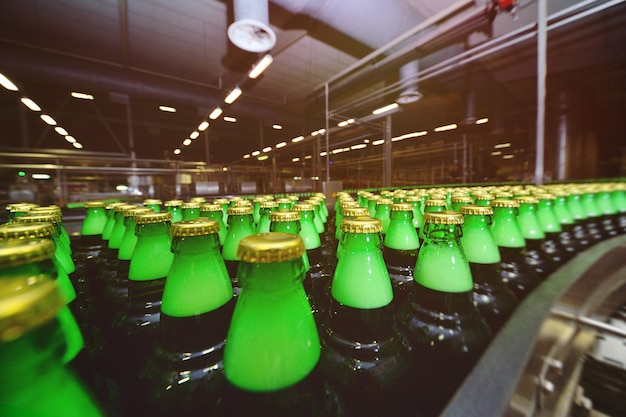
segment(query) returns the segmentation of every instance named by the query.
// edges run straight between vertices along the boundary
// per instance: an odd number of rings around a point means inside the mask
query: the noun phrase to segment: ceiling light
[[[251,155],[255,157],[259,155],[261,152],[258,150],[254,150],[256,151],[253,151]]]
[[[491,155],[494,156],[498,156],[502,154],[502,152],[500,151],[495,151],[491,152]]]
[[[186,140],[183,140],[182,144],[185,146],[187,146],[191,144],[192,140],[188,138],[184,139]]]
[[[73,136],[67,135],[66,137],[65,135],[65,140],[70,143],[75,143],[76,141],[76,140]]]
[[[316,136],[320,133],[317,131],[318,130],[311,132],[311,136]]]
[[[457,124],[453,124],[455,123],[451,124],[450,124],[438,127],[433,130],[436,132],[441,132],[446,131],[453,130],[457,128]]]
[[[227,116],[226,116],[222,119],[225,121],[233,123],[237,121],[237,119],[233,117]]]
[[[161,105],[160,107],[159,105],[159,110],[166,112],[175,113],[176,111],[177,110],[173,107]]]
[[[280,130],[283,128],[282,125],[277,124],[273,124],[272,127],[273,129]]]
[[[41,109],[33,100],[29,98],[23,97],[22,99],[21,97],[21,102],[29,108],[30,110],[35,111],[41,111]]]
[[[40,117],[43,121],[49,125],[54,126],[58,123],[50,116],[45,114],[42,114]]]
[[[189,135],[190,140],[191,139],[195,139],[199,136],[199,132],[195,131],[193,132]]]
[[[181,153],[181,149],[178,148],[176,149],[172,152],[176,155],[180,154]]]
[[[328,153],[325,151],[321,152],[320,151],[320,156],[322,157],[327,156]]]
[[[269,146],[264,148],[261,150],[264,152],[270,152],[272,149],[273,148]]]
[[[299,136],[294,138],[291,140],[291,142],[296,143],[303,140],[304,138],[303,136]]]
[[[251,155],[249,154],[245,154],[243,157],[243,159],[247,159],[250,158]]]
[[[390,140],[394,141],[398,141],[410,138],[418,137],[426,135],[429,132],[425,131],[420,131],[418,132],[414,132],[405,134],[395,137],[394,137]]]
[[[59,126],[56,126],[54,129],[57,133],[63,136],[67,136],[68,134],[68,132],[63,128]]]
[[[79,92],[71,92],[71,96],[78,99],[91,100],[95,99],[93,95]]]
[[[502,144],[498,144],[494,145],[494,148],[497,149],[506,148],[511,146],[511,143],[500,143]]]
[[[34,173],[30,176],[34,179],[39,180],[46,180],[51,178],[52,177],[48,174],[44,173]]]
[[[207,121],[203,121],[198,127],[198,131],[204,131],[209,127],[209,123]]]
[[[372,114],[376,115],[385,113],[389,111],[393,110],[399,107],[398,103],[394,103],[396,102],[393,103],[377,109],[376,108],[373,112],[372,110]]]
[[[368,146],[364,143],[361,144],[353,145],[350,147],[353,151],[354,150],[362,149]]]
[[[4,75],[0,72],[0,85],[1,85],[6,89],[12,91],[19,91],[17,86],[12,82]]]
[[[345,148],[339,148],[331,151],[332,154],[336,154],[341,153],[345,151]],[[349,151],[349,148],[348,149]]]
[[[225,97],[224,102],[227,104],[232,104],[242,93],[241,87],[237,86]]]
[[[262,161],[267,159],[270,157],[267,155],[262,155],[257,158],[258,161]]]
[[[312,155],[307,155],[303,158],[306,159],[311,159],[312,157]]]
[[[216,107],[209,115],[209,117],[211,120],[215,120],[216,119],[222,114],[222,110],[220,107]]]
[[[364,139],[364,141],[363,142],[367,144],[371,142],[370,141],[369,139]]]
[[[224,166],[222,169],[223,172],[227,172],[228,171],[228,167]]]
[[[117,191],[123,192],[128,191],[129,187],[126,185],[120,184],[115,187]]]
[[[371,143],[375,146],[383,144],[385,142],[384,139],[379,139],[381,140],[377,140]]]
[[[82,144],[78,142],[73,142],[75,143],[72,143],[73,146],[78,149],[82,149],[83,147],[83,145]]]
[[[276,148],[281,148],[286,146],[286,142],[281,142],[275,145]]]
[[[295,158],[292,158],[292,162],[299,162],[300,160],[301,159],[297,157],[293,157]]]
[[[505,159],[510,159],[514,158],[514,155],[512,154],[506,154],[508,155],[503,155],[502,158]]]
[[[250,79],[255,79],[265,71],[273,61],[273,57],[271,55],[267,54],[262,57],[262,58],[251,70],[248,75]]]
[[[489,119],[487,118],[482,118],[477,120],[476,120],[475,124],[483,124],[487,123]]]
[[[338,127],[344,127],[350,124],[354,123],[355,119],[351,118],[352,119],[345,120],[341,122],[338,123]]]

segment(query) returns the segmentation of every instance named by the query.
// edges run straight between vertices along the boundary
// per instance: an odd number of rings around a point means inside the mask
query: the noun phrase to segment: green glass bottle
[[[585,247],[591,246],[595,242],[588,232],[586,226],[587,215],[582,203],[582,192],[577,186],[568,186],[567,206],[574,219],[573,234],[575,239],[581,243]]]
[[[174,199],[170,200],[164,202],[165,210],[166,211],[171,214],[172,218],[172,224],[183,220],[182,207],[184,202],[178,199]]]
[[[290,199],[285,197],[284,197],[276,200],[278,204],[277,210],[291,210],[291,205],[292,203]]]
[[[586,215],[585,225],[587,232],[593,243],[596,243],[604,239],[605,237],[601,223],[602,222],[600,209],[595,198],[595,191],[592,186],[587,185],[583,190],[583,193],[581,197],[581,203]]]
[[[258,226],[260,219],[261,215],[260,214],[260,206],[261,202],[265,201],[265,198],[257,197],[252,200],[253,206],[253,219],[255,227],[256,228],[258,228]]]
[[[93,201],[85,203],[85,218],[81,226],[80,237],[78,240],[73,252],[73,257],[76,269],[74,284],[78,293],[81,294],[81,298],[84,299],[90,295],[91,289],[91,278],[97,274],[96,260],[99,256],[103,246],[102,234],[108,218],[106,212],[106,204],[101,201]]]
[[[230,203],[228,199],[224,198],[218,198],[213,201],[214,204],[219,204],[222,208],[223,219],[223,223],[227,224],[227,220],[228,216],[227,214],[227,210],[230,206]]]
[[[212,203],[206,203],[200,206],[200,217],[205,217],[217,221],[219,225],[219,229],[218,233],[220,241],[220,245],[223,246],[227,233],[227,228],[223,221],[222,209],[220,205]]]
[[[599,184],[597,188],[594,196],[601,214],[600,223],[603,231],[603,235],[607,238],[614,237],[622,232],[618,230],[618,209],[613,203],[611,196],[611,190],[609,184]]]
[[[388,198],[382,198],[376,201],[376,211],[373,217],[381,221],[382,227],[382,233],[383,237],[387,232],[391,219],[391,205],[393,204],[393,200]]]
[[[256,230],[257,233],[265,233],[269,232],[270,223],[270,219],[269,217],[270,213],[278,208],[278,202],[271,200],[261,202],[260,207],[260,218],[258,226]]]
[[[395,322],[394,296],[390,279],[381,251],[381,221],[369,217],[344,218],[341,223],[344,253],[338,263],[332,280],[330,309],[321,330],[322,346],[321,367],[328,380],[336,386],[346,405],[348,414],[357,416],[383,416],[391,412],[395,415],[408,415],[414,400],[410,380],[412,357],[408,340],[399,330]],[[410,204],[392,204],[392,206],[406,206],[410,214],[412,209]],[[408,224],[410,230],[415,231],[409,219]]]
[[[495,199],[490,202],[494,212],[491,229],[495,240],[498,245],[502,260],[500,265],[502,279],[510,290],[511,289],[520,301],[538,285],[540,281],[539,277],[536,273],[526,262],[525,240],[517,220],[517,214],[519,206],[518,202],[514,200],[507,200]]]
[[[502,282],[500,268],[501,256],[497,245],[490,231],[492,211],[492,207],[479,206],[468,204],[460,208],[460,213],[464,216],[463,233],[461,244],[468,260],[474,284],[473,291],[473,301],[491,329],[492,334],[496,334],[509,318],[517,306],[518,300],[511,290]]]
[[[616,207],[618,213],[617,218],[617,222],[618,226],[622,233],[626,233],[626,183],[610,183],[611,191],[611,198],[615,207]]]
[[[470,205],[474,203],[473,202],[472,198],[468,196],[463,194],[464,195],[453,195],[451,198],[451,207],[453,211],[461,213],[460,212],[460,208],[466,205]]]
[[[299,212],[288,210],[282,210],[278,209],[270,213],[270,232],[279,232],[300,235],[301,231],[300,219],[301,217]],[[310,270],[310,264],[306,250],[303,256],[303,261],[306,273],[309,274]]]
[[[232,281],[236,296],[239,291],[238,277],[237,273],[239,262],[239,258],[237,254],[237,249],[240,241],[245,237],[252,235],[256,233],[253,226],[253,218],[252,216],[253,210],[251,206],[230,207],[227,211],[228,219],[228,232],[222,250],[222,256],[224,260],[230,277]]]
[[[146,199],[143,201],[143,205],[145,208],[149,208],[153,210],[153,212],[158,213],[162,211],[162,201],[159,199]]]
[[[17,241],[0,243],[0,356],[1,367],[0,372],[0,416],[22,416],[95,417],[104,415],[90,394],[62,360],[61,355],[64,351],[66,342],[59,317],[61,310],[67,309],[62,295],[50,276],[50,257],[54,250],[52,242],[45,241]]]
[[[334,234],[336,245],[340,242],[341,235],[341,231],[340,224],[343,217],[344,210],[348,208],[356,208],[360,207],[357,202],[351,199],[346,199],[342,201],[339,205],[339,209],[337,213],[335,213],[335,223]]]
[[[193,202],[186,202],[181,205],[182,215],[182,221],[187,220],[191,220],[200,217],[200,204]]]
[[[409,203],[395,203],[391,205],[391,219],[387,233],[384,237],[382,251],[387,270],[388,270],[394,293],[395,305],[401,305],[407,297],[413,285],[413,274],[419,251],[420,244],[418,235],[412,221],[413,211],[413,206]]]
[[[424,214],[427,213],[442,212],[446,210],[446,201],[440,198],[432,199],[432,198],[424,201]],[[425,240],[424,225],[423,223],[418,233],[418,237],[420,238],[420,242],[423,242]]]
[[[553,207],[554,213],[561,225],[562,230],[558,236],[560,245],[567,253],[569,259],[590,245],[588,240],[578,240],[575,236],[575,219],[569,208],[567,200],[569,193],[566,188],[554,188],[550,191],[555,197],[555,199]]]
[[[272,232],[246,237],[241,240],[238,249],[238,256],[241,261],[238,274],[241,281],[241,292],[237,300],[230,327],[227,335],[223,363],[227,383],[218,406],[217,416],[233,416],[262,415],[280,417],[305,416],[342,416],[340,406],[336,395],[322,378],[318,365],[321,347],[317,329],[303,285],[305,273],[302,255],[305,251],[302,239],[297,235]]]
[[[171,416],[192,417],[204,414],[211,415],[224,382],[222,360],[225,341],[234,306],[233,288],[220,252],[220,245],[218,232],[219,224],[216,220],[202,217],[173,224],[171,228],[173,260],[166,278],[161,307],[159,340],[141,374],[142,384],[145,390],[145,412],[151,416]]]
[[[324,221],[324,223],[326,223],[329,216],[329,212],[326,199],[326,195],[324,193],[318,192],[319,193],[315,193],[314,198],[320,201],[320,208]]]
[[[514,200],[519,203],[519,207],[517,216],[517,220],[526,243],[525,250],[525,262],[533,269],[540,279],[544,279],[558,267],[558,265],[549,254],[544,251],[543,243],[545,238],[545,233],[536,214],[537,207],[539,200],[531,195],[526,196],[514,197]]]
[[[376,209],[377,201],[382,198],[381,196],[376,194],[372,194],[369,198],[368,203],[368,209],[370,214],[369,215],[374,218],[376,213]]]
[[[71,247],[71,243],[69,235],[66,228],[63,226],[62,211],[60,207],[56,205],[51,205],[47,206],[44,206],[32,208],[29,211],[27,215],[33,216],[36,215],[51,215],[57,217],[59,240],[62,245],[64,250],[71,256],[73,255]]]
[[[341,212],[341,216],[342,220],[345,219],[358,217],[365,216],[369,216],[369,212],[366,208],[355,205],[350,205],[342,208]],[[335,252],[335,259],[338,260],[342,255],[342,242],[343,232],[339,226],[338,230],[338,234],[336,238],[337,244]],[[334,270],[334,266],[332,269]]]
[[[109,239],[115,223],[115,219],[114,214],[115,213],[114,208],[117,206],[125,205],[127,203],[118,202],[114,202],[105,205],[105,209],[107,217],[107,220],[103,229],[102,234],[102,239],[108,244]]]
[[[414,273],[415,288],[399,313],[401,324],[411,343],[415,362],[412,389],[416,392],[427,393],[416,400],[418,411],[427,416],[438,415],[479,358],[491,339],[491,331],[473,302],[473,281],[469,264],[461,246],[463,215],[448,211],[424,213],[426,238],[420,250]]]
[[[494,199],[492,195],[488,193],[482,192],[481,192],[474,195],[474,200],[476,205],[483,206],[490,206],[490,202]]]
[[[536,213],[540,224],[545,233],[545,237],[542,244],[544,252],[552,259],[557,268],[570,258],[570,256],[561,245],[560,240],[560,234],[563,230],[560,222],[556,216],[554,210],[554,206],[555,196],[551,194],[543,192],[537,192],[532,195],[539,200]]]
[[[14,203],[6,206],[7,212],[7,223],[11,223],[15,218],[23,216],[27,214],[29,210],[33,208],[38,206],[37,204],[29,203]]]

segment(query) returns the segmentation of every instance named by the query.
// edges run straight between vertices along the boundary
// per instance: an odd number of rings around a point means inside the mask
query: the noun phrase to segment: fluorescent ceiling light
[[[39,180],[46,180],[51,178],[51,176],[49,174],[45,173],[34,173],[30,176],[34,179]]]
[[[225,121],[233,123],[237,121],[237,119],[233,117],[227,116],[226,116],[222,119]]]
[[[243,157],[243,159],[247,159],[250,158],[251,155],[249,154],[245,154]]]
[[[166,112],[175,113],[176,111],[177,110],[173,107],[161,105],[160,107],[159,105],[159,110]]]
[[[215,120],[216,119],[222,114],[222,110],[220,107],[216,107],[209,115],[209,117],[211,120]]]
[[[321,152],[320,151],[320,156],[322,157],[327,156],[328,153],[325,151]]]
[[[350,124],[354,123],[355,119],[351,118],[352,119],[345,120],[341,122],[338,123],[338,127],[344,127],[349,125]]]
[[[261,152],[258,150],[254,150],[256,151],[253,151],[251,155],[254,157],[258,156]]]
[[[54,129],[56,132],[62,136],[67,136],[68,134],[67,130],[59,126],[56,126]]]
[[[505,159],[510,159],[514,158],[514,155],[512,154],[506,154],[508,155],[503,155],[502,158]]]
[[[270,152],[272,149],[273,148],[269,146],[264,148],[261,150],[264,152]]]
[[[45,114],[43,114],[39,116],[43,121],[49,125],[54,126],[58,123],[50,116]]]
[[[293,179],[294,180],[302,180],[302,177],[298,176],[294,176]]]
[[[189,135],[190,140],[191,139],[195,139],[199,136],[199,132],[197,131],[195,131],[193,132]]]
[[[0,85],[1,85],[6,89],[12,91],[19,91],[18,87],[12,82],[4,75],[0,72]]]
[[[362,149],[368,146],[364,143],[360,143],[362,144],[353,145],[350,147],[353,151],[354,150]]]
[[[316,136],[320,133],[317,131],[318,130],[311,132],[311,136]]]
[[[225,97],[224,102],[227,104],[232,104],[242,93],[241,87],[237,86]]]
[[[498,144],[494,145],[494,148],[497,149],[506,148],[511,146],[511,143],[500,143],[502,144]]]
[[[433,130],[436,132],[441,132],[446,131],[453,130],[457,128],[457,124],[453,124],[455,123],[451,124],[450,124],[438,127]]]
[[[267,155],[262,155],[258,157],[257,160],[262,161],[267,159],[270,157]]]
[[[94,98],[94,96],[90,94],[78,92],[71,92],[71,96],[78,99],[89,100],[93,100]]]
[[[228,166],[227,168],[226,166],[222,168],[223,172],[227,172],[228,170]]]
[[[271,55],[267,54],[262,57],[262,58],[251,70],[248,75],[250,79],[255,79],[263,73],[269,66],[273,62],[273,58]]]
[[[294,138],[291,140],[291,142],[296,143],[303,140],[304,138],[303,136],[299,136]]]
[[[129,191],[128,190],[129,187],[126,185],[117,185],[116,188],[117,191],[121,191],[121,192],[125,191]]]
[[[275,145],[276,148],[280,148],[285,147],[287,143],[285,142],[281,142]]]
[[[301,159],[297,157],[293,157],[295,158],[292,158],[292,162],[299,162],[300,160]]]
[[[198,127],[199,132],[200,131],[204,131],[209,127],[209,123],[207,121],[203,121]]]
[[[395,137],[394,137],[390,140],[394,141],[400,141],[406,139],[424,136],[429,132],[425,131],[420,131],[418,132],[414,132],[405,134]]]
[[[176,155],[180,154],[181,153],[181,149],[178,148],[176,149],[172,152]]]
[[[502,152],[500,151],[495,151],[491,152],[491,155],[494,156],[498,156],[502,154]]]
[[[307,155],[303,158],[306,159],[311,159],[312,157],[312,155]]]
[[[83,145],[82,144],[78,142],[73,142],[75,143],[72,143],[73,146],[78,149],[82,149],[83,147]]]
[[[23,97],[22,99],[21,97],[21,102],[29,108],[30,110],[35,111],[41,111],[41,109],[33,100],[29,98]]]
[[[373,141],[372,144],[373,145],[375,146],[383,144],[385,142],[384,139],[380,139],[380,140]]]
[[[192,140],[188,138],[187,138],[181,143],[185,146],[187,146],[191,144]]]
[[[482,118],[477,120],[476,120],[475,124],[484,124],[488,122],[490,120],[487,118]]]
[[[283,128],[282,125],[277,124],[273,124],[272,127],[273,129],[280,130]]]
[[[373,112],[372,110],[372,114],[376,115],[388,112],[389,111],[393,110],[399,107],[398,103],[393,102],[395,103],[390,104],[374,110]]]
[[[73,136],[67,135],[66,137],[65,135],[65,140],[70,143],[75,143],[76,141],[76,140]]]

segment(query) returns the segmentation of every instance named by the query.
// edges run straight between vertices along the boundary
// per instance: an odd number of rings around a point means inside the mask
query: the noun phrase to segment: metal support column
[[[206,167],[208,168],[210,164],[210,152],[209,137],[208,130],[207,128],[204,132],[204,143],[205,157]]]
[[[383,183],[383,187],[391,187],[392,177],[392,144],[391,140],[392,134],[392,128],[391,115],[387,115],[383,123],[384,154],[384,164]]]
[[[544,176],[545,129],[545,111],[546,89],[547,59],[547,0],[538,0],[537,40],[537,109],[536,132],[535,178],[535,184],[539,185],[543,184]]]
[[[329,137],[329,87],[328,83],[325,83],[325,127],[326,149],[326,182],[330,182],[330,160]]]

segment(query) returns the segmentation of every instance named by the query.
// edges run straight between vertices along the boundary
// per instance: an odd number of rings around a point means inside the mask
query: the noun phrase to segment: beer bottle
[[[253,210],[251,206],[242,206],[238,207],[229,207],[227,211],[228,217],[228,232],[222,250],[222,256],[224,260],[230,277],[232,281],[236,296],[239,290],[237,271],[239,262],[239,258],[237,254],[237,248],[242,238],[255,234],[253,226],[253,220],[252,216]]]
[[[368,208],[370,217],[374,218],[376,213],[376,209],[377,201],[382,198],[381,196],[376,194],[372,194],[369,198],[368,203]],[[339,225],[340,224],[335,225],[338,227]]]
[[[58,217],[58,227],[60,243],[62,243],[65,250],[71,257],[72,255],[71,242],[67,229],[63,226],[62,211],[60,207],[56,205],[48,205],[50,206],[36,207],[30,209],[27,215],[52,215]]]
[[[520,301],[539,284],[540,278],[532,268],[525,263],[526,253],[525,249],[526,243],[524,237],[517,221],[517,212],[520,204],[514,200],[495,199],[490,202],[494,212],[491,230],[495,240],[498,245],[502,260],[500,265],[502,280],[509,287]]]
[[[107,222],[106,203],[99,201],[85,202],[85,218],[81,226],[80,236],[73,252],[73,258],[75,263],[76,271],[74,284],[77,291],[83,299],[90,295],[90,290],[91,278],[97,274],[97,270],[95,260],[99,256],[102,249],[102,233]]]
[[[596,201],[594,193],[591,186],[586,186],[583,191],[583,194],[581,198],[581,202],[586,215],[585,226],[588,234],[593,243],[597,243],[605,238],[604,232],[601,223],[601,213]]]
[[[621,233],[618,229],[618,209],[613,203],[611,196],[610,187],[608,184],[600,184],[597,188],[595,195],[595,199],[597,202],[598,207],[601,214],[601,226],[603,230],[603,233],[607,238],[616,236]]]
[[[624,183],[612,183],[611,199],[618,212],[618,226],[622,233],[626,233],[626,187]]]
[[[228,215],[227,214],[227,210],[230,206],[230,203],[228,199],[224,198],[218,198],[213,201],[214,204],[219,204],[222,208],[223,219],[223,223],[227,224],[227,219]]]
[[[413,211],[413,206],[409,203],[395,203],[391,205],[391,219],[387,233],[384,237],[382,249],[383,256],[391,281],[394,294],[394,305],[400,305],[406,299],[413,285],[413,275],[419,249],[419,238],[412,221]]]
[[[55,249],[52,241],[43,239],[0,242],[0,361],[3,365],[0,369],[0,416],[19,416],[98,417],[104,415],[90,394],[62,360],[61,355],[66,349],[66,341],[59,316],[62,309],[67,310],[65,300],[58,287],[52,280],[54,270],[50,259]]]
[[[494,197],[490,194],[485,192],[480,192],[474,195],[475,204],[481,206],[490,206],[491,199],[492,201]]]
[[[352,218],[364,216],[369,216],[369,211],[363,207],[352,205],[344,206],[341,210],[342,215],[341,216],[342,220],[348,218]],[[338,229],[337,242],[337,247],[335,253],[335,259],[337,260],[341,258],[342,252],[342,240],[343,233],[340,226]]]
[[[472,198],[466,195],[462,194],[459,194],[451,196],[451,207],[453,211],[461,213],[460,212],[460,208],[466,205],[470,205],[474,203],[473,202]]]
[[[316,325],[302,284],[305,274],[302,256],[305,252],[303,241],[299,236],[285,233],[272,232],[241,238],[238,250],[241,291],[236,304],[226,339],[223,363],[227,383],[218,404],[217,416],[248,416],[259,415],[279,417],[306,416],[343,416],[339,400],[328,384],[322,379],[318,364],[320,356],[320,342]]]
[[[206,203],[200,206],[200,217],[204,217],[213,220],[217,221],[219,225],[219,229],[218,233],[220,241],[220,246],[223,246],[227,234],[227,230],[226,226],[223,221],[222,210],[221,206],[217,204]]]
[[[553,208],[555,216],[560,223],[562,230],[558,236],[559,242],[561,246],[567,253],[567,258],[570,258],[574,256],[579,252],[589,246],[589,242],[586,240],[579,240],[575,238],[574,228],[575,226],[575,219],[568,206],[567,201],[568,191],[565,189],[555,189],[551,192],[555,197]]]
[[[473,283],[470,268],[461,246],[463,215],[452,212],[431,212],[424,215],[426,239],[420,249],[414,273],[414,288],[409,298],[400,310],[400,322],[412,345],[415,364],[414,380],[412,386],[413,392],[422,393],[415,401],[419,412],[426,416],[438,415],[475,364],[491,340],[491,331],[473,302]]]
[[[301,231],[300,219],[301,217],[299,212],[288,210],[282,210],[278,209],[270,213],[270,232],[279,232],[300,235]],[[306,274],[308,275],[310,271],[310,264],[306,250],[303,256],[303,260]]]
[[[517,306],[518,300],[502,281],[500,267],[501,258],[499,250],[490,229],[493,211],[491,207],[479,206],[469,204],[459,208],[460,212],[464,217],[464,222],[462,227],[463,235],[461,239],[461,244],[468,260],[473,280],[473,299],[474,303],[489,326],[494,336],[506,322]]]
[[[412,196],[407,196],[407,202],[411,204],[413,209],[413,216],[412,221],[417,234],[419,239],[419,231],[423,223],[422,201],[420,196],[414,195]]]
[[[258,226],[256,230],[257,233],[265,233],[269,232],[270,220],[269,216],[272,211],[278,209],[278,202],[271,200],[260,203],[260,218]]]
[[[390,215],[391,210],[390,210],[392,203],[393,205],[393,200],[388,198],[382,198],[376,201],[376,211],[374,217],[375,218],[381,221],[382,226],[382,230],[381,232],[383,236],[387,233],[391,219]]]
[[[257,197],[253,199],[253,218],[255,229],[258,228],[259,223],[261,215],[260,214],[260,206],[261,202],[265,201],[265,198],[259,197]]]
[[[321,367],[328,379],[338,390],[345,402],[348,414],[356,416],[409,415],[409,405],[413,400],[408,391],[412,360],[409,343],[405,335],[399,331],[394,319],[395,308],[393,304],[394,296],[389,276],[381,252],[381,221],[369,217],[344,218],[341,222],[343,254],[338,263],[332,280],[330,310],[322,326],[322,348]],[[396,204],[392,206],[407,206],[411,209],[409,204]],[[410,229],[415,232],[411,224]]]
[[[210,415],[216,403],[224,381],[222,361],[224,345],[234,306],[233,288],[221,255],[218,232],[219,224],[216,220],[202,217],[173,224],[171,228],[173,260],[166,278],[161,308],[159,339],[141,375],[142,383],[145,388],[146,414],[153,416],[187,416]]]
[[[107,216],[107,220],[103,229],[102,234],[102,239],[105,243],[104,248],[108,247],[108,242],[115,223],[114,208],[117,206],[126,205],[126,203],[119,202],[110,203],[105,205],[105,211]]]
[[[539,222],[536,212],[539,199],[529,195],[527,196],[520,196],[513,199],[519,203],[517,219],[521,231],[526,243],[525,250],[525,262],[533,269],[540,279],[544,279],[558,267],[558,265],[549,254],[544,251],[543,243],[545,238],[545,233]]]
[[[545,253],[549,255],[558,268],[560,266],[572,256],[561,246],[560,239],[560,234],[562,231],[561,223],[556,216],[553,208],[555,199],[555,195],[545,192],[537,192],[533,194],[539,201],[537,208],[537,216],[540,224],[545,233],[545,237],[543,241],[543,249]]]
[[[162,202],[160,199],[146,199],[143,201],[143,205],[145,208],[149,208],[153,210],[153,212],[157,213],[161,212],[161,208]]]
[[[588,232],[586,226],[587,215],[582,203],[582,192],[578,187],[574,186],[568,187],[567,206],[574,219],[573,234],[575,239],[580,242],[582,246],[587,247],[592,245],[595,241]]]
[[[343,217],[344,210],[348,208],[356,208],[360,207],[357,202],[351,199],[344,199],[339,205],[339,209],[337,213],[335,213],[335,227],[334,231],[335,243],[338,246],[340,242],[341,232],[340,224]],[[375,200],[378,201],[379,199]]]
[[[444,199],[438,198],[433,199],[431,198],[424,201],[424,213],[442,212],[446,210],[446,203]],[[420,243],[425,240],[424,225],[423,223],[418,233],[418,237],[420,238]]]
[[[11,223],[15,218],[25,216],[31,208],[38,207],[38,204],[28,203],[13,203],[15,204],[10,204],[6,206],[7,212],[7,223]]]
[[[284,197],[276,200],[276,201],[278,204],[277,210],[283,210],[287,211],[291,210],[291,200],[288,198]]]
[[[171,223],[175,223],[183,220],[182,207],[184,202],[178,199],[169,200],[164,202],[166,212],[170,213],[172,217]]]
[[[195,202],[185,202],[181,205],[182,213],[182,220],[191,220],[200,217],[200,204]]]

